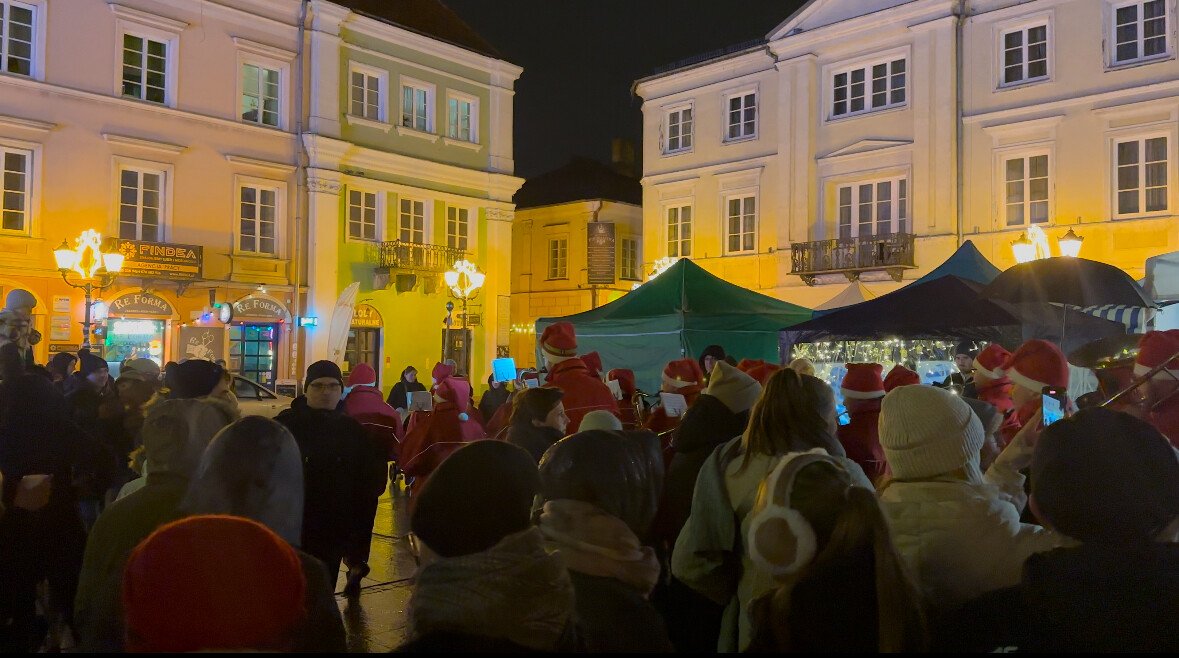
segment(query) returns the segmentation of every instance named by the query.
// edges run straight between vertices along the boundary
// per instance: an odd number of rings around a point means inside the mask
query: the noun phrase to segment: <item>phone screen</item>
[[[1046,387],[1042,392],[1042,425],[1046,427],[1060,420],[1064,417],[1064,409],[1063,394],[1057,389]]]

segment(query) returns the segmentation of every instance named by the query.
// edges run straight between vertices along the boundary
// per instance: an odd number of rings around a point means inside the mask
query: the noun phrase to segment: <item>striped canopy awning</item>
[[[1138,306],[1113,305],[1081,307],[1079,310],[1087,314],[1124,324],[1127,328],[1128,333],[1143,333],[1147,331],[1156,314],[1156,309]]]

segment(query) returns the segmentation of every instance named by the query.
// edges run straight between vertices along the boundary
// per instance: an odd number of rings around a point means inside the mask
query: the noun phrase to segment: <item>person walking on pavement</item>
[[[343,392],[343,378],[339,366],[330,361],[322,360],[311,364],[306,371],[306,394],[298,397],[275,418],[290,430],[298,443],[303,463],[304,485],[304,507],[302,537],[302,549],[324,562],[330,583],[336,583],[342,559],[353,544],[361,526],[369,520],[364,517],[370,498],[379,497],[386,487],[385,455],[375,449],[358,422],[338,409]]]
[[[548,371],[547,384],[561,389],[565,395],[564,402],[571,427],[579,427],[583,416],[590,411],[600,408],[618,414],[617,403],[607,385],[593,374],[581,359],[577,357],[577,342],[574,326],[567,322],[558,322],[544,329],[541,339],[541,348]]]
[[[354,368],[348,378],[348,391],[344,400],[344,410],[346,414],[361,423],[374,450],[380,451],[387,460],[397,458],[399,445],[404,435],[404,427],[399,413],[382,399],[380,391],[376,386],[376,372],[370,365],[362,363]],[[344,557],[344,562],[348,568],[348,576],[345,595],[354,596],[359,595],[361,579],[369,573],[368,559],[371,547],[371,537],[378,505],[379,495],[365,499],[365,508],[361,511],[362,519],[351,547]]]

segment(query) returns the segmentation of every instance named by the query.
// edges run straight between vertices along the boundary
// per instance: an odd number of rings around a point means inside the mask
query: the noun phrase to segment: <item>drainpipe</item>
[[[964,43],[964,27],[967,16],[966,0],[958,0],[954,11],[955,17],[955,61],[954,65],[955,83],[955,116],[956,146],[955,150],[956,166],[955,184],[956,188],[956,248],[963,244],[964,232],[964,203],[963,199],[964,187],[964,143],[963,111],[964,79],[963,71]]]
[[[598,220],[600,212],[603,206],[603,201],[601,200],[594,201],[594,206],[591,212],[591,222],[596,223]],[[598,308],[598,285],[591,285],[591,310]]]
[[[297,53],[295,63],[295,144],[294,153],[296,161],[295,183],[296,189],[295,217],[293,219],[292,244],[293,290],[292,300],[294,323],[290,344],[291,367],[287,377],[298,379],[298,345],[300,334],[307,334],[298,325],[297,319],[301,316],[301,306],[303,251],[300,241],[302,224],[308,215],[306,187],[306,154],[303,142],[304,122],[304,94],[306,22],[308,17],[310,0],[301,0],[299,16]]]

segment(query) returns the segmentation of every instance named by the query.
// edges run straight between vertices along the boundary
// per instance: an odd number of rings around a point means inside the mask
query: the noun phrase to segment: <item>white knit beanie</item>
[[[970,482],[978,484],[983,481],[979,465],[979,453],[985,438],[985,433],[979,418],[961,398],[944,389],[927,386],[903,386],[893,390],[884,397],[879,418],[879,439],[894,477],[901,480],[931,478],[963,468]]]
[[[762,386],[757,380],[726,362],[717,360],[710,375],[709,384],[704,393],[716,398],[721,402],[734,414],[739,414],[752,408],[761,394]]]

